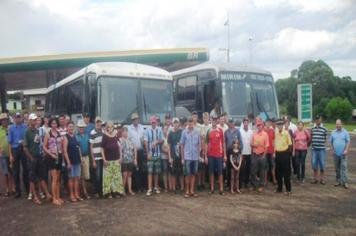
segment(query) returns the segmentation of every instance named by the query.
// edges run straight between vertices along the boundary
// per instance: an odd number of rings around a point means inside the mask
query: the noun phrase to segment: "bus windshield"
[[[222,81],[222,104],[225,112],[232,116],[242,117],[252,113],[256,115],[260,115],[263,119],[277,117],[277,108],[272,78],[264,75],[258,75],[238,73],[225,73],[221,75]]]
[[[102,118],[106,121],[129,122],[132,113],[138,112],[138,106],[139,102],[138,97],[138,79],[125,78],[111,77],[107,77],[99,79],[100,93],[100,113]]]
[[[164,114],[173,112],[172,87],[172,82],[168,81],[148,79],[138,79],[115,77],[107,77],[99,79],[100,93],[100,105],[99,103],[101,117],[106,121],[110,121],[126,123],[126,124],[131,122],[131,117],[132,113],[136,112],[140,115],[142,123],[148,124],[150,116],[154,115],[158,115],[162,121]]]
[[[143,123],[148,123],[150,116],[154,115],[158,115],[163,122],[164,114],[168,113],[172,114],[173,110],[173,102],[172,95],[173,91],[172,86],[172,82],[168,81],[156,80],[142,80],[141,83],[142,94],[143,104],[143,120],[142,118]]]

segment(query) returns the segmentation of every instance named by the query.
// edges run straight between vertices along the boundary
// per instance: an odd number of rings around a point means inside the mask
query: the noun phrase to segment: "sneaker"
[[[32,193],[29,193],[28,196],[29,197],[26,199],[31,200],[33,199],[33,197]]]
[[[342,185],[339,183],[337,183],[333,186],[338,187]]]
[[[323,180],[321,180],[320,183],[322,185],[326,185],[326,182]]]
[[[346,183],[342,186],[346,189],[349,189],[349,187],[347,183]]]
[[[149,189],[146,194],[146,196],[151,196],[152,194],[152,190]]]
[[[45,199],[46,197],[44,193],[42,192],[40,192],[40,197],[41,199]]]
[[[160,194],[160,190],[157,188],[155,188],[154,191],[156,194]]]

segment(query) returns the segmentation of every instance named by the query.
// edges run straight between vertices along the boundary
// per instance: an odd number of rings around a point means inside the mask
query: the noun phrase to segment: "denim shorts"
[[[69,178],[81,177],[81,164],[74,164],[76,165],[71,165],[71,167],[68,171],[68,174]]]
[[[198,170],[198,160],[185,160],[184,163],[184,168],[185,166],[184,171],[185,171],[184,174],[186,176],[191,176],[197,174]]]
[[[218,175],[222,175],[223,167],[223,158],[221,157],[208,157],[208,162],[209,174],[213,174],[216,173]]]
[[[147,164],[148,174],[161,174],[161,159],[156,157],[152,158],[152,159],[147,161]]]
[[[312,167],[314,171],[320,169],[320,171],[324,171],[325,170],[326,154],[326,150],[324,149],[313,149],[312,152]]]
[[[9,157],[7,156],[4,156],[0,157],[0,168],[3,175],[8,175],[9,173]]]

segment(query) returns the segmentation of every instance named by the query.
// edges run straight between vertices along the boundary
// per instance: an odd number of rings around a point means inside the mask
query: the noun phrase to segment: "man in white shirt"
[[[253,131],[250,128],[249,120],[248,118],[244,118],[242,124],[240,128],[240,132],[243,145],[242,153],[242,157],[243,157],[240,175],[240,178],[242,185],[239,186],[243,186],[247,189],[250,181],[251,163],[251,156],[252,152],[251,145],[253,135]]]
[[[146,191],[147,178],[146,161],[144,154],[143,144],[144,136],[144,129],[142,125],[141,126],[139,116],[137,113],[133,113],[131,117],[132,123],[128,128],[128,136],[130,140],[134,145],[137,150],[137,159],[138,169],[134,170],[133,177],[133,188],[135,191],[139,191],[143,192]]]

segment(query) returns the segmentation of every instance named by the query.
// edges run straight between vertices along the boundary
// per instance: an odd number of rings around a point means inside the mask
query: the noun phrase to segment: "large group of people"
[[[173,118],[170,114],[166,114],[162,123],[158,116],[151,116],[148,128],[141,124],[139,115],[135,113],[131,115],[132,124],[125,126],[104,121],[98,116],[91,124],[89,115],[85,114],[76,124],[66,115],[40,117],[34,113],[28,114],[17,113],[12,117],[5,113],[0,114],[0,161],[5,190],[2,194],[6,197],[12,195],[18,199],[25,192],[27,198],[37,204],[42,204],[45,199],[57,206],[64,204],[63,195],[68,196],[68,201],[77,202],[92,198],[112,198],[133,195],[137,192],[144,192],[148,196],[165,192],[182,193],[185,198],[197,197],[199,191],[206,189],[211,194],[218,193],[224,196],[227,188],[232,195],[246,190],[262,192],[268,183],[275,186],[275,192],[290,195],[292,191],[292,183],[305,184],[306,155],[310,149],[313,173],[312,184],[326,184],[324,176],[326,161],[326,149],[328,142],[333,153],[336,173],[336,185],[348,189],[347,168],[347,157],[350,146],[350,137],[347,131],[343,129],[341,120],[336,120],[336,128],[329,136],[327,129],[322,125],[321,117],[317,116],[311,129],[306,128],[301,120],[295,126],[289,118],[263,120],[259,118],[246,117],[240,123],[224,114],[202,113],[202,123],[198,122],[198,113],[194,111],[190,117]]]

